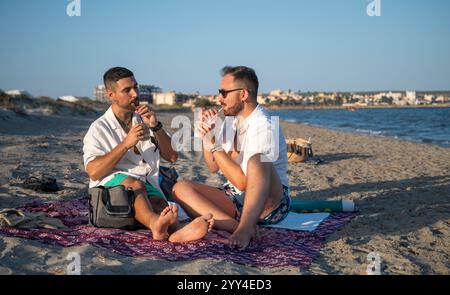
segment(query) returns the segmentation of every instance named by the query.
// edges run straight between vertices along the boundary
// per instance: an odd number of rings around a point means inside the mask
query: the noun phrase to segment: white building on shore
[[[141,102],[146,102],[152,104],[154,99],[154,94],[159,93],[161,93],[161,88],[158,87],[153,85],[147,85],[143,84],[138,86],[139,90],[139,98]],[[109,100],[107,93],[106,88],[104,84],[100,84],[94,88],[94,96],[95,100],[103,102],[108,102]]]
[[[410,100],[411,101],[416,99],[416,91],[406,91],[405,99],[408,100]]]
[[[104,84],[103,84],[96,86],[94,89],[94,96],[95,100],[102,102],[108,102],[109,100],[107,96],[106,88]]]
[[[12,97],[21,97],[34,98],[30,93],[25,90],[9,90],[5,93]]]
[[[89,101],[90,99],[86,97],[82,97],[68,96],[60,96],[59,95],[58,100],[69,102],[75,103],[83,101]]]
[[[414,105],[418,104],[418,100],[416,95],[416,91],[406,91],[405,100],[410,104]]]
[[[258,95],[257,98],[257,102],[262,105],[265,105],[266,103],[267,97],[263,95]]]
[[[450,102],[450,98],[448,97],[446,97],[442,95],[441,95],[437,97],[435,101],[435,102],[440,103],[446,103]]]
[[[193,97],[194,96],[190,95],[174,92],[176,91],[168,91],[170,92],[160,93],[154,93],[153,98],[153,104],[158,105],[181,105],[183,104]]]
[[[433,102],[435,98],[434,99],[434,95],[430,95],[426,94],[423,99],[428,103],[432,103]]]

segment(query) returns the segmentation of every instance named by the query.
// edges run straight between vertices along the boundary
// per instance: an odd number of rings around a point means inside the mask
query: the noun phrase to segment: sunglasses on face
[[[224,98],[226,98],[227,94],[235,91],[244,90],[244,88],[238,88],[236,89],[229,90],[219,89],[218,91],[220,95]]]

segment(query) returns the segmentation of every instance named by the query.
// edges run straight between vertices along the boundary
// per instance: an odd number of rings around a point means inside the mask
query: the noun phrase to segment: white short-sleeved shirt
[[[118,173],[126,174],[145,182],[146,180],[156,188],[160,189],[158,181],[160,157],[159,148],[155,150],[156,146],[150,140],[138,142],[136,146],[141,155],[136,155],[133,149],[128,150],[113,170],[111,174],[97,181],[90,180],[89,187],[93,187],[103,185],[113,178]],[[124,140],[127,135],[121,126],[110,107],[101,117],[92,123],[83,141],[83,157],[85,169],[88,163],[97,157],[102,156],[108,153]],[[149,133],[153,136],[151,129]]]
[[[237,142],[237,147],[240,152],[239,156],[235,160],[241,167],[244,174],[247,175],[247,165],[250,158],[256,154],[262,154],[261,160],[264,161],[272,162],[277,173],[280,178],[282,185],[289,187],[287,172],[288,167],[287,150],[285,138],[279,124],[278,117],[271,118],[263,107],[258,105],[252,113],[238,126],[237,118],[226,118],[222,125],[218,138],[218,144],[221,144],[225,151],[228,152],[232,149],[235,135],[238,131]]]

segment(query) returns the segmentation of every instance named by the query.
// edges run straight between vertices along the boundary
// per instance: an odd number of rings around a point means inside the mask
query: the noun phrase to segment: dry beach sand
[[[318,166],[311,162],[289,165],[289,178],[293,196],[308,199],[335,199],[342,198],[354,200],[361,211],[358,217],[328,238],[319,256],[308,270],[293,268],[254,268],[224,261],[202,260],[175,262],[154,259],[126,257],[88,245],[68,248],[52,246],[29,240],[0,236],[0,274],[64,274],[68,263],[66,257],[69,252],[80,252],[83,274],[358,274],[366,274],[367,256],[370,252],[379,253],[381,260],[381,273],[386,274],[450,274],[450,149],[392,139],[352,134],[298,124],[282,122],[286,137],[312,137],[314,153],[324,161]],[[86,193],[88,178],[82,163],[82,139],[88,127],[100,114],[87,113],[83,116],[67,114],[50,115],[37,112],[24,114],[0,108],[0,208],[12,208],[38,199],[49,201],[76,198]],[[203,164],[200,153],[190,152],[181,154],[175,166],[181,177],[216,185],[222,182],[220,176],[210,174]],[[41,172],[56,178],[62,190],[56,193],[44,194],[21,188],[16,185],[21,178]],[[191,113],[159,112],[160,120],[168,127],[172,116],[182,114],[193,117]]]

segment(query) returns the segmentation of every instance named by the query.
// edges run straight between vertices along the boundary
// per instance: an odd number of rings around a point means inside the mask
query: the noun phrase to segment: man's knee
[[[132,177],[127,177],[121,184],[127,187],[129,187],[133,189],[134,190],[146,189],[145,187],[145,183],[139,180]]]
[[[149,196],[149,201],[155,213],[159,213],[163,211],[168,205],[168,204],[165,199],[162,198],[158,196]]]
[[[183,181],[178,181],[174,186],[172,190],[173,195],[177,200],[181,200],[186,194],[183,194],[185,191],[193,188],[193,182],[186,180],[181,180]]]

